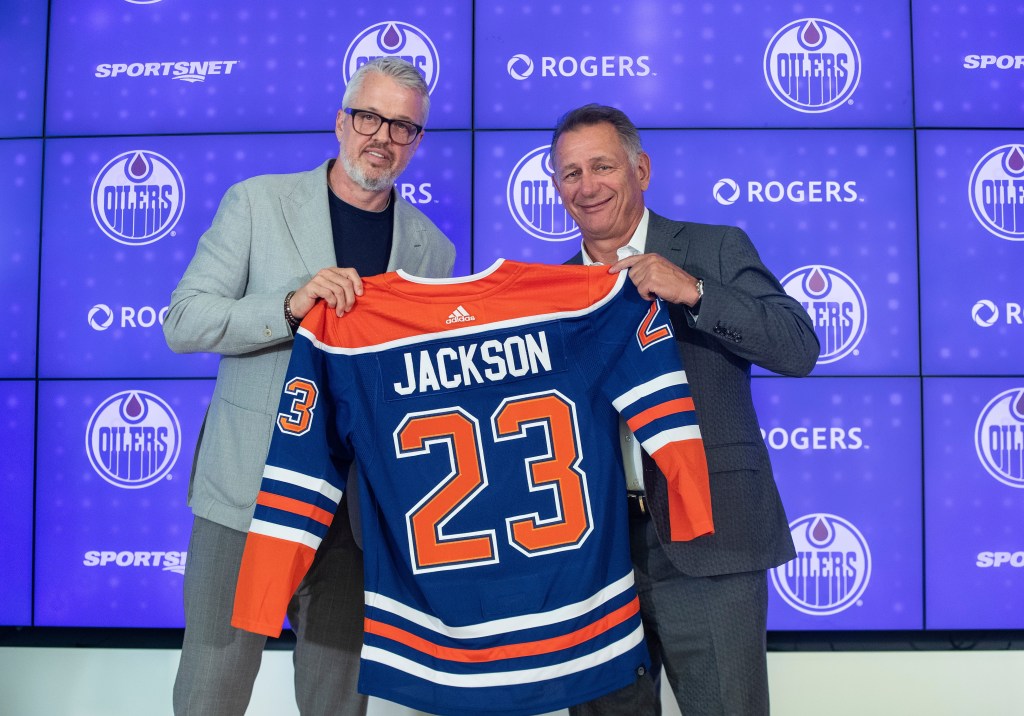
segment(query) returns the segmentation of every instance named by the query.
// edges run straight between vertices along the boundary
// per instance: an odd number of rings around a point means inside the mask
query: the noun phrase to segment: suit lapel
[[[393,238],[391,254],[388,266],[388,271],[393,271],[400,268],[416,275],[423,270],[425,257],[424,242],[415,214],[409,210],[411,206],[399,196],[397,190],[393,190],[395,205]]]
[[[308,274],[312,276],[322,268],[337,265],[334,247],[327,193],[327,161],[318,168],[304,173],[291,192],[281,198],[282,210],[287,226]]]
[[[685,261],[689,244],[689,240],[686,230],[686,226],[683,222],[671,221],[651,211],[650,215],[645,253],[658,253],[682,268]]]

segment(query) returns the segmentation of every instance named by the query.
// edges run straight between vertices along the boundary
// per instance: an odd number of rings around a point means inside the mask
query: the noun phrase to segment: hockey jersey
[[[297,333],[261,487],[238,578],[232,625],[274,637],[280,633],[286,608],[334,517],[351,459],[358,463],[365,574],[365,619],[359,691],[435,714],[535,714],[583,702],[630,684],[648,663],[629,553],[628,520],[617,439],[619,413],[668,478],[673,539],[687,540],[713,531],[707,471],[699,426],[665,307],[642,299],[625,272],[611,276],[605,267],[536,265],[500,260],[485,272],[461,279],[421,279],[399,272],[364,279],[364,294],[342,319],[321,301],[306,318]]]

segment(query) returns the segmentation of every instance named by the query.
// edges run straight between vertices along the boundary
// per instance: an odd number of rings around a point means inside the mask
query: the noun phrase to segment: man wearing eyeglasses
[[[172,297],[163,332],[175,352],[210,352],[222,355],[214,391],[197,446],[189,489],[189,504],[195,516],[184,583],[186,629],[174,691],[174,714],[244,715],[267,638],[230,627],[236,580],[270,441],[295,328],[317,300],[323,300],[341,316],[350,311],[362,293],[361,277],[398,269],[423,277],[450,277],[455,254],[453,245],[428,218],[399,196],[393,185],[420,145],[429,109],[429,93],[421,75],[411,64],[396,58],[380,58],[361,67],[348,83],[336,121],[339,156],[308,172],[254,177],[229,188]],[[301,714],[365,714],[367,702],[356,688],[363,616],[362,557],[347,519],[335,519],[324,537],[311,568],[293,598],[287,614],[297,638],[294,654],[296,699]]]

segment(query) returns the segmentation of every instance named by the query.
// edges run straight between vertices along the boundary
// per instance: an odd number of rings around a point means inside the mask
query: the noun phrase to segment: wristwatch
[[[698,278],[696,281],[696,288],[698,296],[697,301],[693,304],[692,309],[697,309],[702,299],[704,291],[704,282],[702,278]]]

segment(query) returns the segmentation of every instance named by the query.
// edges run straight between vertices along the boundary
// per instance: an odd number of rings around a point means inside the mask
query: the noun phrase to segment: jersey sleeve
[[[625,420],[644,450],[655,460],[668,482],[668,507],[672,541],[685,541],[714,532],[707,463],[697,415],[686,374],[676,343],[667,308],[660,299],[647,304],[640,298],[631,282],[627,281],[623,289],[624,321],[633,331],[613,365],[607,390],[614,406]]]
[[[305,322],[297,334],[286,376],[261,485],[245,546],[236,587],[232,626],[273,637],[280,634],[290,598],[309,569],[317,549],[331,524],[343,493],[347,464],[351,457],[337,436],[338,410],[329,396],[328,357],[317,344],[315,320]]]

